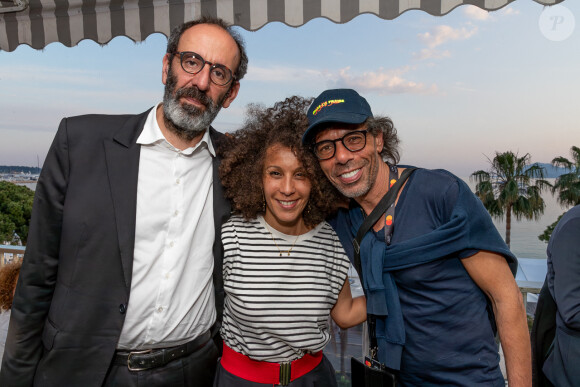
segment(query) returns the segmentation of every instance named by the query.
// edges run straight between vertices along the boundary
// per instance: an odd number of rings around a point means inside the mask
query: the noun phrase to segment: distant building
[[[1,245],[0,246],[0,267],[13,262],[21,262],[24,256],[25,246]]]

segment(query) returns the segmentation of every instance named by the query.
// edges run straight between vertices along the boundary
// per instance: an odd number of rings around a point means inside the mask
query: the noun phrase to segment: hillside
[[[563,174],[570,172],[564,168],[560,167],[555,167],[548,163],[536,163],[536,166],[537,165],[544,168],[545,170],[544,174],[545,173],[544,177],[547,178],[556,178]]]

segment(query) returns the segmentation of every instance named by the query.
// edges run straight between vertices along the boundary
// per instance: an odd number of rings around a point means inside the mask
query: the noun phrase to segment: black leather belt
[[[117,365],[126,365],[130,371],[140,371],[163,366],[172,361],[192,353],[204,346],[211,338],[211,334],[209,330],[188,343],[173,347],[158,349],[153,349],[133,351],[124,351],[122,350],[116,351],[113,362]]]

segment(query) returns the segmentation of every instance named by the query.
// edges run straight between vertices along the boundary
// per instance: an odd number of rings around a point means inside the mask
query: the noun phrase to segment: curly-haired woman
[[[221,334],[224,341],[224,351],[217,371],[214,386],[250,387],[279,384],[293,386],[336,386],[334,368],[321,352],[330,338],[328,323],[329,314],[342,328],[356,325],[367,319],[364,297],[352,299],[347,274],[350,263],[334,231],[323,219],[335,210],[341,198],[324,177],[314,156],[301,146],[301,136],[307,127],[306,112],[311,100],[292,96],[268,109],[251,105],[244,127],[232,135],[219,172],[227,195],[232,202],[234,214],[222,227],[222,238],[225,252],[223,273],[226,298]]]
[[[0,269],[0,365],[2,361],[9,323],[13,298],[21,266],[21,262],[11,263],[4,266]]]

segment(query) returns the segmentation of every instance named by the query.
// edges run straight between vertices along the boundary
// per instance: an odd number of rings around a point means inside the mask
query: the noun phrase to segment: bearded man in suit
[[[241,80],[247,69],[247,57],[241,37],[221,19],[202,18],[176,27],[171,34],[163,61],[162,79],[165,86],[163,102],[139,115],[88,115],[63,119],[48,154],[38,182],[26,253],[15,296],[0,380],[1,386],[162,386],[211,386],[219,350],[212,337],[217,336],[223,305],[221,225],[230,215],[229,203],[224,199],[217,171],[220,160],[215,153],[223,136],[210,126],[221,107],[227,108],[237,96]]]

